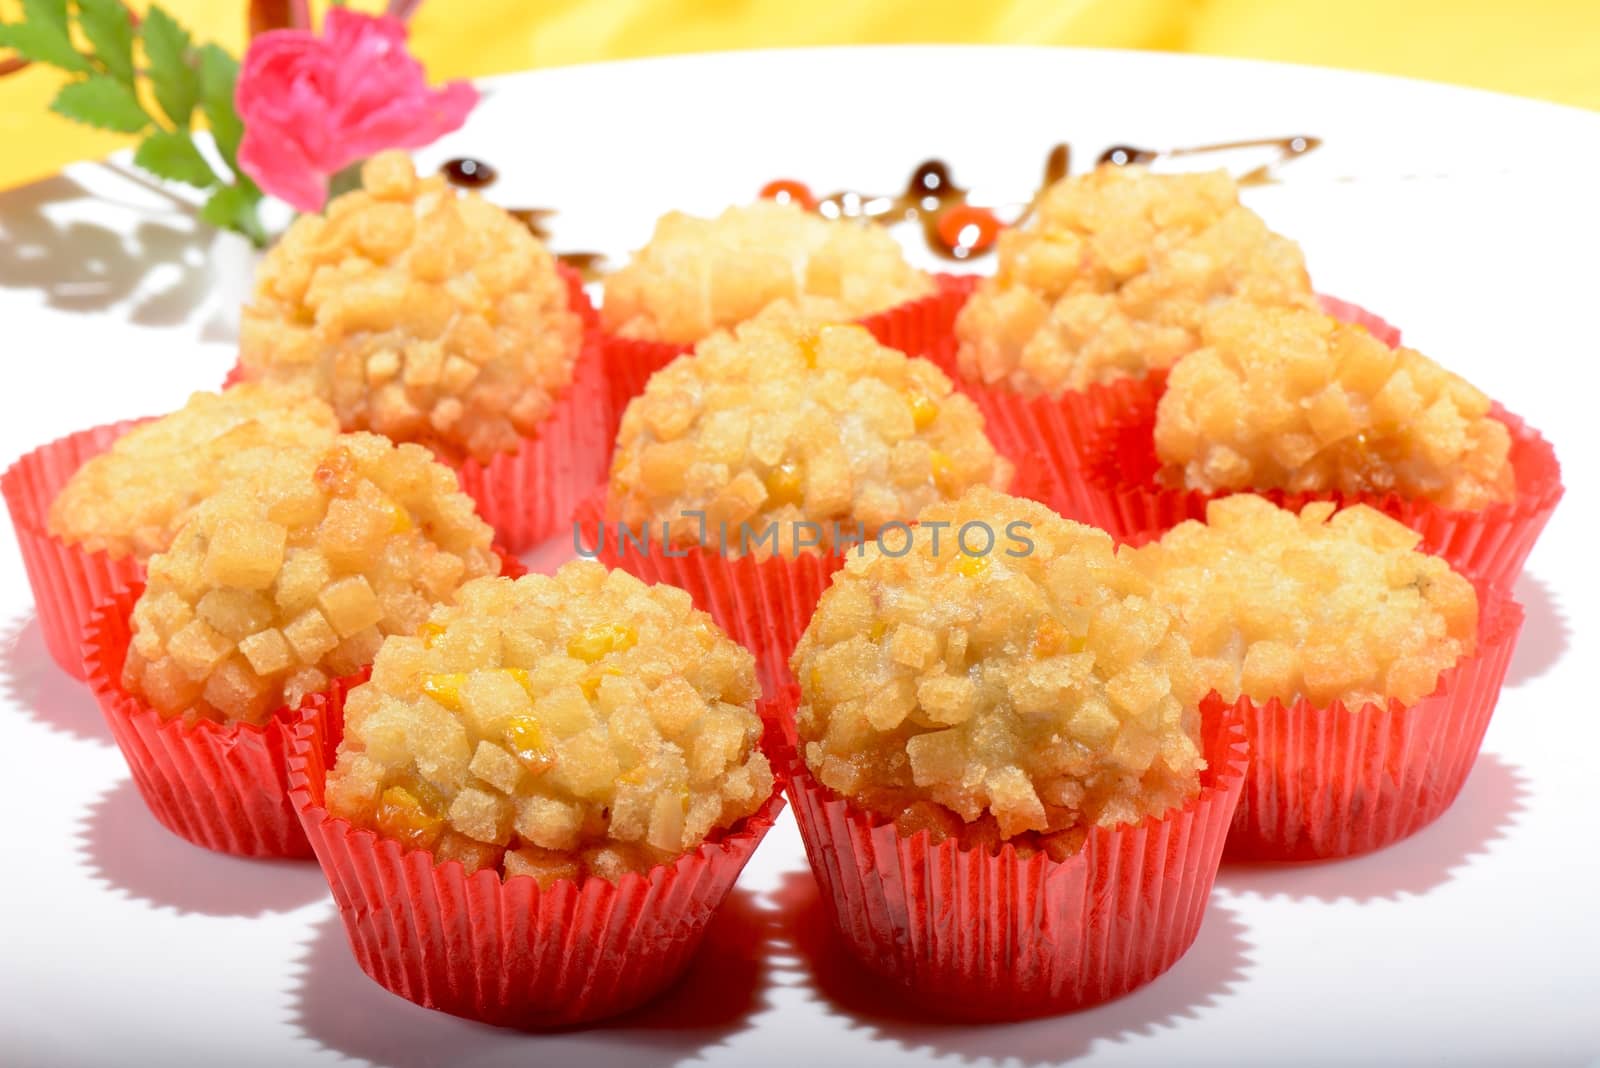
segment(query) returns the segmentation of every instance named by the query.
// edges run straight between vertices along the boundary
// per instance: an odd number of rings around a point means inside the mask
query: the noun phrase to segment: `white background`
[[[9,529],[0,530],[0,812],[6,814],[0,908],[0,1062],[19,1065],[564,1064],[1058,1063],[1083,1058],[1102,1064],[1600,1064],[1600,863],[1596,849],[1600,610],[1595,606],[1595,384],[1600,116],[1530,102],[1391,79],[1210,59],[1038,50],[877,49],[736,55],[573,69],[495,81],[469,128],[425,156],[483,155],[503,172],[493,195],[513,205],[560,205],[555,246],[622,252],[645,241],[654,216],[671,207],[711,211],[783,175],[831,188],[897,192],[916,162],[937,154],[998,203],[1027,196],[1052,142],[1071,140],[1083,165],[1111,143],[1164,146],[1304,132],[1328,141],[1248,201],[1305,247],[1319,289],[1365,304],[1403,327],[1408,342],[1457,369],[1548,435],[1564,464],[1568,493],[1515,590],[1529,618],[1482,755],[1456,806],[1431,828],[1368,859],[1301,867],[1225,867],[1196,947],[1164,978],[1119,1002],[1069,1017],[998,1027],[951,1026],[906,1014],[840,957],[826,930],[792,822],[786,816],[757,854],[684,986],[652,1007],[609,1028],[533,1037],[476,1026],[410,1006],[370,983],[354,966],[315,865],[242,861],[209,854],[171,836],[148,817],[89,695],[48,662]],[[96,164],[0,197],[0,351],[6,361],[0,460],[101,421],[171,410],[193,389],[213,387],[232,360],[232,321],[248,266],[237,244],[213,241],[181,205]]]

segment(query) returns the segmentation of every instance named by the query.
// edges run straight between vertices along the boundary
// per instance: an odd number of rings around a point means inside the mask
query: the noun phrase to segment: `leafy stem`
[[[263,193],[238,165],[237,152],[243,129],[233,103],[239,62],[216,44],[195,45],[188,32],[164,9],[153,5],[141,20],[120,0],[23,0],[23,20],[0,24],[0,47],[10,47],[24,60],[56,68],[72,76],[51,102],[51,110],[66,118],[101,129],[141,136],[133,163],[161,179],[186,184],[207,194],[200,216],[210,224],[240,232],[259,247],[267,240],[257,212]],[[197,115],[208,125],[221,167],[214,166],[194,138]]]

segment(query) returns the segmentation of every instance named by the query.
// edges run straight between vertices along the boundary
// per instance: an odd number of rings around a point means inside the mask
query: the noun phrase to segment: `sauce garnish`
[[[918,225],[927,248],[942,258],[964,262],[993,250],[1003,229],[1026,222],[1048,188],[1072,172],[1072,146],[1058,142],[1047,154],[1040,184],[1026,202],[996,207],[970,203],[971,191],[959,186],[948,164],[934,157],[918,165],[899,194],[875,194],[844,190],[817,197],[805,183],[787,177],[768,182],[760,191],[760,197],[796,204],[830,219],[857,218],[887,226]],[[1260,148],[1277,150],[1277,157],[1235,177],[1240,186],[1257,186],[1278,181],[1277,170],[1321,146],[1321,138],[1297,135],[1158,149],[1115,144],[1100,154],[1096,164],[1122,166]],[[440,171],[450,183],[462,188],[481,189],[495,183],[498,171],[484,160],[459,157],[444,164]],[[603,271],[604,255],[594,252],[557,252],[557,257],[592,281]],[[550,242],[549,222],[555,208],[510,209],[540,241]]]
[[[1072,146],[1058,142],[1047,155],[1040,185],[1025,203],[1009,206],[1009,219],[1002,219],[1000,209],[970,203],[971,192],[958,184],[946,162],[930,158],[916,167],[901,194],[884,195],[845,190],[814,198],[804,183],[788,178],[767,183],[760,195],[813,207],[826,218],[860,218],[888,226],[910,223],[919,225],[927,247],[942,258],[964,261],[991,251],[1002,228],[1019,225],[1031,216],[1046,189],[1072,172]],[[1316,149],[1322,142],[1317,138],[1298,134],[1292,137],[1255,139],[1164,149],[1117,145],[1103,151],[1096,164],[1122,166],[1257,148],[1277,149],[1278,157],[1236,177],[1241,186],[1263,185],[1276,181],[1276,169]]]
[[[472,158],[454,158],[442,165],[441,172],[450,184],[463,188],[480,188],[489,186],[497,179],[498,174],[494,167],[483,161]]]

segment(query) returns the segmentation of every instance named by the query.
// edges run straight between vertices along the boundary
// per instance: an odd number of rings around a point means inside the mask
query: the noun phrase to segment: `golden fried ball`
[[[939,838],[954,836],[972,844],[1011,840],[1061,856],[1076,851],[1088,827],[1131,822],[1184,803],[1198,792],[1200,680],[1185,643],[1151,593],[1151,583],[1117,554],[1108,534],[1061,518],[1040,504],[976,488],[958,501],[931,506],[921,514],[908,553],[893,555],[906,541],[891,539],[848,561],[824,595],[791,661],[803,692],[797,722],[804,760],[823,785],[893,819],[906,834],[927,827]]]
[[[1165,482],[1197,490],[1280,489],[1297,492],[1396,493],[1453,508],[1476,509],[1515,496],[1508,427],[1490,415],[1490,400],[1467,382],[1412,349],[1391,349],[1364,331],[1317,312],[1230,305],[1207,317],[1202,348],[1177,364],[1157,410],[1154,438]]]
[[[484,461],[517,447],[519,437],[533,436],[551,409],[555,395],[571,382],[583,329],[552,256],[514,216],[472,194],[457,193],[440,175],[419,179],[405,154],[388,151],[372,158],[362,168],[364,189],[337,197],[323,215],[303,215],[268,254],[258,273],[254,301],[243,310],[241,362],[249,377],[304,383],[329,400],[346,430],[368,430]]]
[[[577,560],[550,576],[481,580],[462,587],[452,604],[436,609],[419,637],[389,637],[378,654],[371,682],[352,691],[345,706],[346,728],[326,794],[331,812],[444,859],[550,881],[592,874],[611,879],[670,860],[759,809],[773,789],[773,774],[758,745],[763,727],[753,708],[758,691],[752,655],[729,639],[676,587],[646,585],[624,572]]]
[[[1391,697],[1409,705],[1433,692],[1441,672],[1475,651],[1478,605],[1474,587],[1440,558],[1416,551],[1419,534],[1366,505],[1335,511],[1332,502],[1310,502],[1297,516],[1255,495],[1241,494],[1209,502],[1206,522],[1188,521],[1132,555],[1133,565],[1154,582],[1158,599],[1175,610],[1177,631],[1185,637],[1210,686],[1231,701],[1244,693],[1260,704],[1274,697],[1287,705],[1302,695],[1319,708],[1340,699],[1349,710]]]
[[[1007,486],[1013,469],[985,437],[981,412],[932,363],[880,345],[864,327],[764,317],[702,341],[693,355],[680,358],[651,378],[645,393],[631,402],[622,419],[610,482],[610,515],[631,527],[668,523],[674,543],[726,544],[731,555],[791,553],[809,539],[832,542],[835,528],[870,535],[888,522],[907,520],[929,503],[957,496],[973,485]],[[798,521],[816,522],[821,531],[801,532]]]
[[[217,393],[195,392],[182,409],[133,429],[118,439],[107,452],[88,460],[71,477],[52,503],[47,524],[52,535],[90,552],[104,551],[117,558],[131,555],[140,562],[165,549],[200,501],[232,481],[245,477],[265,455],[258,447],[288,448],[331,441],[338,431],[337,421],[326,403],[289,387],[264,384],[242,384]]]
[[[374,434],[342,435],[325,448],[269,452],[251,478],[231,484],[201,503],[168,550],[149,560],[147,588],[132,610],[132,642],[123,671],[123,685],[165,715],[189,715],[224,721],[262,722],[276,710],[371,662],[385,634],[413,634],[433,607],[470,579],[499,573],[499,561],[490,548],[492,533],[458,486],[454,473],[419,445],[396,445]]]
[[[714,220],[673,212],[661,217],[650,241],[626,266],[606,278],[601,320],[609,332],[623,337],[687,344],[752,317],[777,300],[788,299],[807,304],[811,313],[840,319],[861,318],[933,292],[932,278],[908,265],[896,240],[880,227],[855,221],[824,219],[793,204],[764,200],[749,205],[730,207]]]
[[[1200,322],[1206,310],[1227,299],[1312,309],[1316,305],[1300,250],[1239,203],[1237,186],[1227,173],[1153,174],[1140,167],[1104,165],[1091,173],[1063,179],[1047,189],[1030,224],[1000,234],[996,277],[983,281],[956,321],[959,370],[966,379],[1031,395],[1060,393],[1168,367],[1198,346]]]

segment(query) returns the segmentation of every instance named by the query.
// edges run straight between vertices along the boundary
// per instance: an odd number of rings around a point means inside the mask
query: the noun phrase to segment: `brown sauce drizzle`
[[[970,203],[971,191],[959,185],[946,162],[932,157],[916,167],[903,190],[896,194],[870,194],[845,189],[814,198],[804,184],[787,178],[768,183],[761,196],[793,201],[828,218],[865,219],[885,226],[914,225],[921,230],[926,246],[939,257],[962,262],[992,251],[1001,229],[1026,222],[1049,187],[1072,172],[1072,146],[1058,142],[1047,154],[1040,184],[1027,201],[1001,211]],[[1278,182],[1278,169],[1312,152],[1323,143],[1319,137],[1299,135],[1159,149],[1116,144],[1100,154],[1096,163],[1123,166],[1252,149],[1276,149],[1277,157],[1235,177],[1240,186],[1256,186]],[[482,160],[460,157],[446,162],[440,170],[452,185],[472,189],[486,188],[498,178],[495,168]],[[583,273],[586,280],[595,280],[603,270],[604,256],[595,252],[557,253],[558,259]],[[549,221],[556,209],[531,208],[510,211],[542,241],[550,241]]]
[[[928,159],[915,169],[902,192],[896,195],[871,195],[848,191],[835,192],[816,199],[813,207],[826,218],[862,218],[888,226],[915,224],[921,228],[926,245],[944,258],[963,261],[988,250],[998,233],[999,222],[987,209],[975,208],[968,204],[969,191],[956,183],[948,165],[940,159]],[[977,231],[964,241],[958,236],[965,227],[941,227],[940,222],[947,212],[958,207],[970,208],[971,226]]]
[[[1277,158],[1235,177],[1240,186],[1254,186],[1277,182],[1276,169],[1315,150],[1323,143],[1320,138],[1301,135],[1288,137],[1242,140],[1198,146],[1156,150],[1120,145],[1107,149],[1099,158],[1098,163],[1119,165],[1146,164],[1165,158],[1179,158],[1256,148],[1277,149]]]
[[[969,203],[970,191],[958,185],[947,163],[933,158],[917,166],[903,192],[895,195],[877,195],[845,190],[815,199],[811,206],[828,218],[861,218],[889,226],[910,223],[919,225],[928,249],[945,259],[966,260],[990,251],[1000,228],[1019,225],[1031,216],[1046,189],[1072,172],[1071,145],[1059,142],[1047,155],[1041,182],[1028,201],[1011,209],[1003,222],[996,211]],[[1120,166],[1258,148],[1276,149],[1277,157],[1235,178],[1244,187],[1276,182],[1277,169],[1318,148],[1322,142],[1318,137],[1298,136],[1243,140],[1155,150],[1126,145],[1111,146],[1099,156],[1096,163]],[[805,186],[792,180],[769,183],[768,191],[781,186],[788,198],[803,199]]]
[[[462,188],[482,188],[490,185],[498,178],[498,173],[493,166],[483,161],[472,158],[463,157],[451,159],[441,166],[441,172],[451,185]]]

